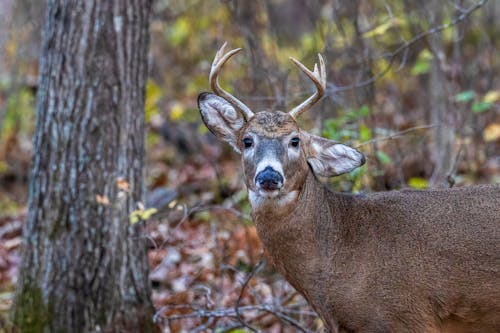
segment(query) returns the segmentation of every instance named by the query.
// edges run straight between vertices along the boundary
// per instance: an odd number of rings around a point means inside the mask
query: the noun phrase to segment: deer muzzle
[[[268,192],[272,192],[280,189],[283,185],[283,176],[277,171],[270,166],[268,166],[258,173],[255,178],[255,183],[259,189]]]

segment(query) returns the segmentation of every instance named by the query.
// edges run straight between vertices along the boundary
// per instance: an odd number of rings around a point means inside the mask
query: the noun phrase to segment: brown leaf
[[[101,204],[102,205],[106,206],[110,204],[109,198],[107,196],[103,195],[101,195],[97,194],[95,197],[97,203]]]
[[[128,192],[130,191],[130,184],[125,179],[120,177],[116,179],[116,184],[118,188],[119,189],[123,191]]]

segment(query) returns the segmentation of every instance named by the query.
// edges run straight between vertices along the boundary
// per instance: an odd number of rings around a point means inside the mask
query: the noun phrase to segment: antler
[[[227,44],[226,41],[221,47],[216,54],[212,64],[210,73],[209,78],[212,90],[219,96],[225,99],[229,102],[235,107],[240,110],[242,114],[247,121],[255,115],[245,104],[229,93],[220,87],[218,80],[218,76],[221,69],[230,57],[242,50],[240,49],[242,48],[234,49],[224,54],[224,50]]]
[[[303,113],[308,110],[318,101],[319,101],[324,94],[326,87],[326,73],[325,64],[322,56],[318,53],[319,63],[319,72],[317,64],[314,65],[314,71],[311,71],[304,66],[304,65],[294,58],[290,57],[290,60],[294,62],[313,82],[315,84],[317,91],[311,96],[306,100],[296,107],[289,112],[290,115],[295,119],[296,119]]]

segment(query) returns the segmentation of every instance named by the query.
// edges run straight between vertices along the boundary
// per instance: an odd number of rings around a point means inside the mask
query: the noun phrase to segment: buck
[[[290,58],[314,83],[317,92],[288,113],[277,111],[252,112],[246,105],[220,87],[218,78],[221,68],[240,48],[224,53],[224,44],[215,56],[209,78],[213,93],[202,93],[197,100],[203,121],[213,134],[230,144],[242,157],[244,175],[257,231],[278,271],[306,298],[331,332],[482,332],[500,332],[500,185],[476,186],[452,189],[419,191],[407,190],[360,195],[331,192],[318,178],[336,176],[350,171],[364,164],[365,156],[351,147],[313,135],[299,128],[296,119],[321,99],[326,87],[325,64],[320,54],[312,72],[295,59]]]

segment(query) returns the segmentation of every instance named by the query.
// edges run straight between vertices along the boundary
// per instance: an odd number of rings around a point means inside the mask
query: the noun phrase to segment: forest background
[[[196,95],[209,89],[208,72],[215,52],[225,40],[231,48],[244,47],[243,53],[229,63],[223,72],[222,85],[255,110],[270,109],[288,110],[309,95],[315,87],[288,61],[291,55],[310,67],[320,52],[326,60],[328,85],[326,97],[301,120],[301,126],[318,134],[358,147],[368,158],[368,164],[350,174],[328,181],[334,190],[360,192],[500,182],[500,10],[499,0],[481,1],[338,1],[334,0],[180,1],[158,0],[154,2],[150,26],[149,77],[146,90],[146,166],[147,208],[155,208],[145,222],[150,245],[149,260],[157,322],[165,332],[200,331],[208,328],[222,332],[257,327],[268,332],[321,330],[321,324],[302,299],[269,265],[261,265],[262,249],[249,217],[249,209],[238,157],[230,148],[218,143],[201,123],[196,104]],[[38,81],[38,63],[45,2],[0,0],[0,323],[7,323],[7,313],[11,307],[20,257],[21,229],[26,215],[27,185],[33,151],[32,138],[35,126],[34,107]]]

